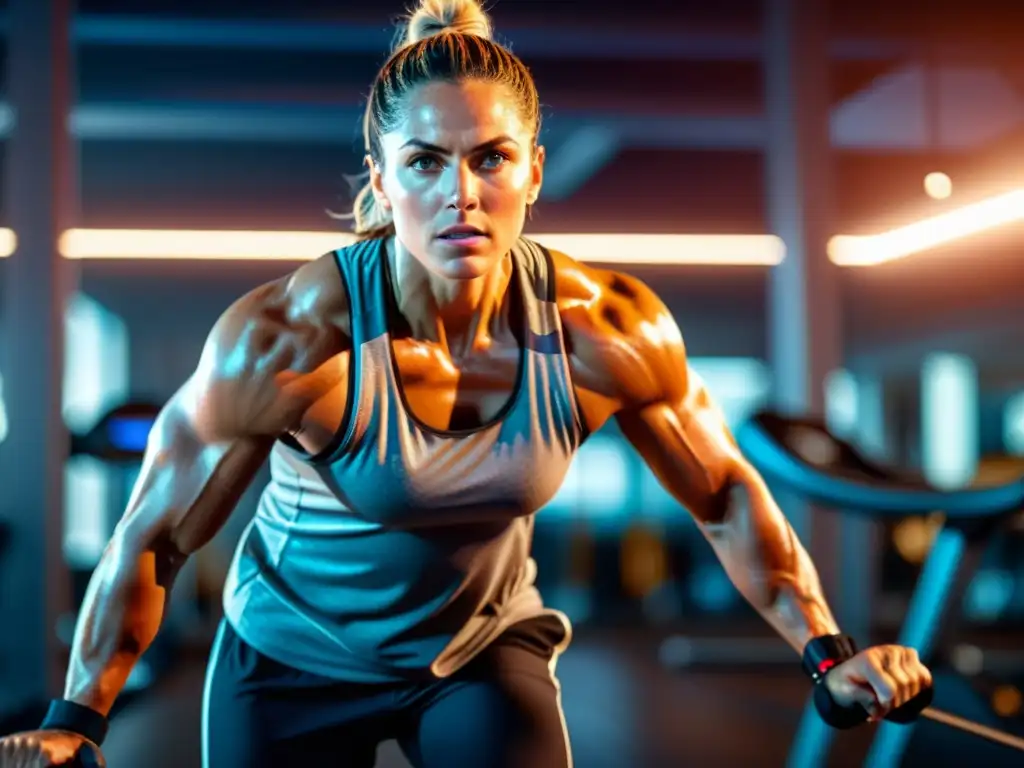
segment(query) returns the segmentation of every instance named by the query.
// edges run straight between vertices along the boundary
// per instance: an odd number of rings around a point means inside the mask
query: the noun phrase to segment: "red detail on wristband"
[[[819,674],[823,674],[836,665],[836,661],[832,659],[823,659],[818,665],[818,670]]]

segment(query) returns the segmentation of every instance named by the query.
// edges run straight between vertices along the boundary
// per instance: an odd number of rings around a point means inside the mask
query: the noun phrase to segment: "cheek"
[[[530,164],[526,162],[521,162],[511,168],[509,183],[513,189],[525,195],[529,188],[532,180],[532,169]]]
[[[384,189],[392,208],[393,214],[396,218],[413,225],[430,219],[436,211],[438,204],[437,184],[432,184],[430,177],[417,177],[402,173],[398,173],[385,180]]]
[[[531,182],[531,174],[529,165],[521,164],[507,168],[505,172],[496,177],[493,183],[485,186],[488,191],[485,206],[489,212],[515,218],[517,214],[521,213],[525,214],[525,205]]]

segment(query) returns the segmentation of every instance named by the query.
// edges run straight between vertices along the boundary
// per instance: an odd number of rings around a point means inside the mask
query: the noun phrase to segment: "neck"
[[[393,286],[399,310],[410,326],[414,337],[439,343],[455,362],[475,351],[488,347],[494,336],[508,327],[508,288],[512,273],[511,257],[509,253],[487,273],[471,280],[452,280],[441,277],[429,271],[394,238],[388,244],[388,257],[392,266]]]

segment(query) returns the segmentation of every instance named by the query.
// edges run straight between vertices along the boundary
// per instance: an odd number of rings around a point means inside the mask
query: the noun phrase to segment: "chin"
[[[459,280],[471,280],[487,274],[500,262],[500,257],[489,250],[486,252],[461,252],[446,248],[434,254],[432,259],[434,270],[442,276],[448,279]]]
[[[447,279],[460,280],[471,280],[484,276],[492,270],[496,262],[495,258],[487,256],[478,256],[469,255],[439,260],[436,270]]]

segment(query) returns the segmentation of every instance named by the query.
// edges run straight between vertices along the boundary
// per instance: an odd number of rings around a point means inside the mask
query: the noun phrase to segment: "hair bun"
[[[490,39],[492,35],[490,19],[477,0],[421,0],[419,7],[409,17],[402,45],[410,45],[446,31],[474,35]]]

